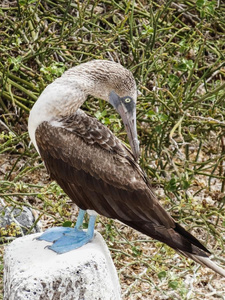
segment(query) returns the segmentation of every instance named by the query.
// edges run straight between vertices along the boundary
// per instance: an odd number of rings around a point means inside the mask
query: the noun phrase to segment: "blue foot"
[[[38,240],[43,240],[54,243],[50,246],[47,247],[59,254],[65,253],[67,252],[81,247],[93,239],[94,233],[94,227],[96,216],[90,216],[88,227],[88,230],[86,231],[79,229],[82,225],[84,216],[86,211],[80,210],[75,228],[63,227],[57,227],[49,229],[38,238]]]
[[[79,230],[76,228],[71,228],[72,230],[68,233],[66,233],[56,241],[50,246],[47,247],[59,254],[65,253],[67,252],[81,247],[93,239],[93,235],[88,234],[88,231]]]
[[[65,234],[70,232],[73,228],[65,227],[54,227],[46,230],[41,236],[36,239],[38,240],[42,240],[50,242],[54,242],[60,238]]]

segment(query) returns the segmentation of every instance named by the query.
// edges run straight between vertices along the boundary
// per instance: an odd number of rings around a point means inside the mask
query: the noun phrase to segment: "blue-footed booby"
[[[165,243],[180,253],[224,276],[225,271],[210,260],[210,252],[193,236],[177,223],[173,219],[162,207],[152,189],[148,179],[138,164],[139,148],[136,125],[136,111],[137,89],[132,73],[118,63],[105,60],[93,60],[74,67],[65,72],[62,76],[46,87],[31,110],[29,118],[28,127],[31,140],[41,156],[52,179],[56,181],[70,198],[80,209],[75,228],[56,227],[47,230],[39,239],[52,242],[50,249],[58,253],[64,253],[82,246],[93,239],[94,233],[94,225],[97,214],[116,219],[146,235]],[[131,149],[127,147],[106,127],[95,118],[88,115],[79,108],[89,95],[108,101],[120,115],[126,130]],[[82,231],[83,218],[86,212],[90,215],[88,230]]]

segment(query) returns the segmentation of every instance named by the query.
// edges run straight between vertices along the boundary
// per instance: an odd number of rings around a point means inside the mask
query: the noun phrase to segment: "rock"
[[[93,241],[78,249],[62,254],[58,254],[46,248],[44,248],[51,243],[35,240],[40,234],[34,234],[17,239],[7,246],[4,259],[4,300],[117,300],[121,299],[119,282],[115,267],[113,263],[108,249],[102,237],[99,233],[95,232],[95,236]]]
[[[32,233],[39,232],[41,231],[41,227],[40,222],[35,223],[37,218],[36,213],[35,211],[30,208],[25,206],[21,206],[21,208],[16,208],[12,206],[8,206],[4,203],[3,199],[0,198],[0,236],[3,237],[15,237],[22,236],[26,234],[31,231]]]

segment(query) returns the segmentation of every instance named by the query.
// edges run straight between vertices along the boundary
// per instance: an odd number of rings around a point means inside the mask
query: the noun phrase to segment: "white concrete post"
[[[113,263],[108,249],[102,237],[99,233],[95,232],[95,237],[93,241],[80,248],[64,254],[57,254],[44,247],[50,244],[44,241],[38,241],[34,239],[41,234],[34,234],[17,239],[7,246],[4,259],[4,300],[117,300],[121,299],[119,282],[115,267]]]

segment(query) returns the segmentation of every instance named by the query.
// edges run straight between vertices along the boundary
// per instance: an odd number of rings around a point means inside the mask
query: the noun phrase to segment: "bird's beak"
[[[139,143],[137,135],[136,120],[136,106],[134,105],[133,109],[128,111],[125,105],[121,102],[120,98],[115,92],[111,92],[109,96],[109,101],[120,115],[124,124],[127,134],[131,149],[136,160],[138,160],[139,156]]]
[[[124,105],[120,105],[118,108],[118,112],[120,115],[123,121],[127,134],[131,149],[136,160],[138,160],[139,156],[139,143],[137,135],[136,122],[136,106],[132,113],[128,113]]]

